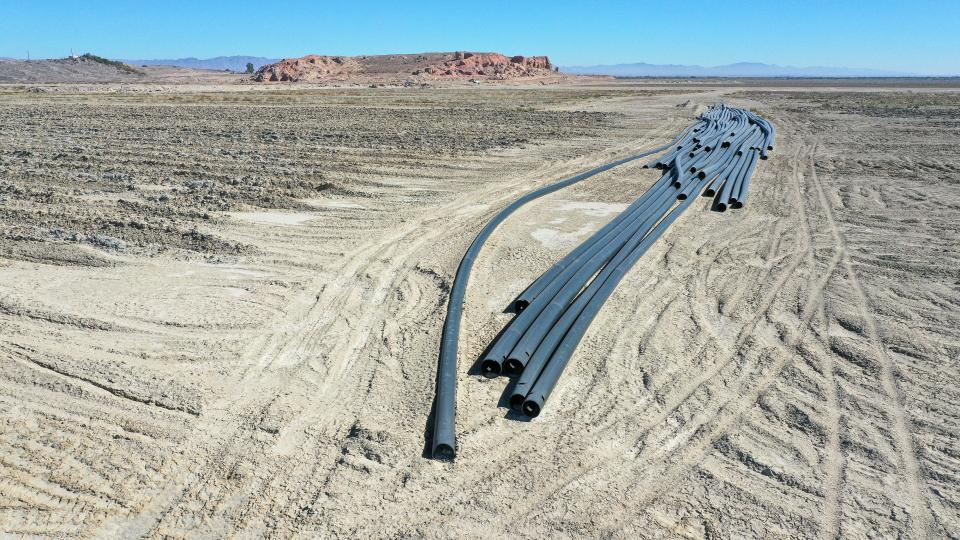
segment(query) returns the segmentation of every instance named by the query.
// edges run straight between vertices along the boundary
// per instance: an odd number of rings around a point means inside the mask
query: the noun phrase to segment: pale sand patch
[[[341,199],[319,198],[313,198],[311,199],[302,199],[301,202],[317,208],[334,208],[357,209],[363,209],[366,207],[356,202]]]
[[[626,209],[628,205],[620,203],[610,203],[586,201],[566,201],[557,208],[560,211],[576,211],[591,216],[600,217],[619,213]]]
[[[255,211],[253,212],[229,212],[228,215],[239,220],[258,224],[287,226],[300,224],[316,218],[316,214],[305,212],[263,211]]]
[[[531,232],[531,236],[542,244],[545,248],[558,250],[574,246],[592,232],[594,228],[588,224],[575,231],[569,232],[565,232],[554,229],[541,228]]]

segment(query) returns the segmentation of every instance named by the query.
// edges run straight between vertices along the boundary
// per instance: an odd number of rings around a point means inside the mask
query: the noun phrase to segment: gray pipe
[[[520,408],[524,414],[530,417],[538,416],[543,406],[555,387],[558,380],[587,329],[604,303],[627,272],[662,234],[696,198],[692,197],[682,202],[667,215],[657,226],[616,268],[605,280],[603,284],[582,310],[559,344]],[[702,187],[706,182],[702,181],[698,184]]]
[[[439,459],[452,459],[456,453],[455,422],[458,343],[465,293],[474,261],[483,245],[494,229],[511,214],[528,202],[615,167],[662,151],[676,143],[672,142],[649,151],[617,160],[533,191],[521,197],[496,214],[480,232],[471,244],[458,267],[452,286],[447,308],[447,313],[442,331],[437,375],[431,455]]]

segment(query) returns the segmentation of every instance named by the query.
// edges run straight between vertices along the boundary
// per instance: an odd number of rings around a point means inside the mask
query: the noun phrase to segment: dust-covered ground
[[[941,85],[918,88],[663,87],[634,82],[601,87],[478,89],[161,88],[0,87],[0,531],[13,536],[196,537],[246,536],[397,537],[951,537],[960,529],[960,365],[960,146],[960,93]],[[507,382],[474,376],[470,366],[510,317],[502,310],[528,282],[644,191],[657,176],[634,162],[529,204],[500,227],[480,256],[469,288],[461,344],[457,460],[450,464],[424,458],[441,326],[452,276],[472,237],[495,212],[529,189],[668,141],[710,102],[754,108],[777,125],[780,139],[771,159],[760,163],[745,210],[710,213],[708,199],[690,209],[628,275],[596,320],[540,418],[523,423],[498,406]]]

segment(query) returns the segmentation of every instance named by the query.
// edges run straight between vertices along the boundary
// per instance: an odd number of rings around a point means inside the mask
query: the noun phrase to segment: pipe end
[[[727,209],[727,205],[723,203],[717,203],[716,208],[717,212],[725,212]]]
[[[529,301],[520,299],[522,300],[517,300],[514,305],[516,313],[520,313],[521,312],[529,306]]]
[[[451,461],[456,457],[455,449],[451,445],[442,443],[436,446],[433,450],[432,455],[434,459],[446,460]]]
[[[502,368],[501,363],[493,359],[485,359],[481,364],[481,371],[483,375],[488,378],[494,378],[498,376],[501,372]]]
[[[730,204],[731,209],[740,209],[743,207],[743,203],[739,201],[734,201]]]
[[[533,401],[528,400],[523,402],[522,406],[522,410],[523,414],[531,418],[535,418],[540,414],[541,408],[537,403]]]
[[[706,197],[712,197],[716,194],[715,190],[711,188],[708,188],[704,191],[703,196]]]
[[[682,201],[686,199],[687,198],[687,194],[685,193],[679,193],[677,196],[677,200]]]
[[[518,394],[513,394],[510,398],[510,407],[514,410],[522,412],[522,407],[525,399],[526,399],[525,395],[517,393]]]
[[[522,373],[524,366],[518,359],[512,358],[508,358],[504,363],[504,367],[503,372],[508,375],[512,375]]]
[[[697,173],[698,178],[702,180],[706,178],[706,175],[704,171],[699,171],[698,175]]]

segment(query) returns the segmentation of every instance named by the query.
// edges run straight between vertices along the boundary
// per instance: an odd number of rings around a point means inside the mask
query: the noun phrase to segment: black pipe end
[[[706,173],[705,175],[704,171],[699,171],[698,175],[697,173],[698,178],[702,180],[706,178]]]
[[[539,405],[533,401],[528,400],[523,402],[522,406],[522,410],[523,414],[531,418],[535,418],[539,415],[541,410]]]
[[[432,456],[435,459],[451,461],[455,458],[455,452],[454,448],[450,445],[441,443],[436,446],[433,450]]]
[[[501,363],[493,359],[485,359],[481,364],[481,371],[483,375],[488,378],[494,378],[498,376],[501,372],[502,368]]]
[[[727,205],[723,203],[717,203],[715,207],[716,211],[721,212],[725,212],[727,209]]]
[[[762,160],[767,160],[768,158],[769,157],[765,155],[761,155],[760,158]]]
[[[519,393],[511,395],[510,400],[510,407],[514,410],[519,411],[517,412],[522,412],[522,406],[525,399],[525,395]]]
[[[705,146],[704,148],[705,152],[710,152],[712,149],[712,147],[710,146]]]
[[[516,313],[520,313],[521,312],[529,306],[529,301],[520,299],[522,300],[517,300],[514,305]]]
[[[708,188],[704,191],[703,196],[706,197],[712,197],[716,194],[715,190],[711,188]]]
[[[743,204],[739,201],[732,201],[730,207],[733,209],[739,209],[743,207]]]
[[[698,169],[694,166],[692,166],[689,168],[689,172],[691,173],[695,173],[697,170]]]
[[[686,199],[687,198],[687,194],[685,193],[679,193],[677,196],[677,200],[682,201]]]
[[[503,372],[508,375],[512,375],[522,373],[524,366],[518,359],[512,358],[508,358],[504,363],[504,367]]]
[[[680,187],[681,189],[682,185],[680,181],[675,181],[673,184],[674,187],[679,189]]]
[[[774,149],[772,145],[768,145],[767,148],[768,151],[773,151],[773,149]]]

